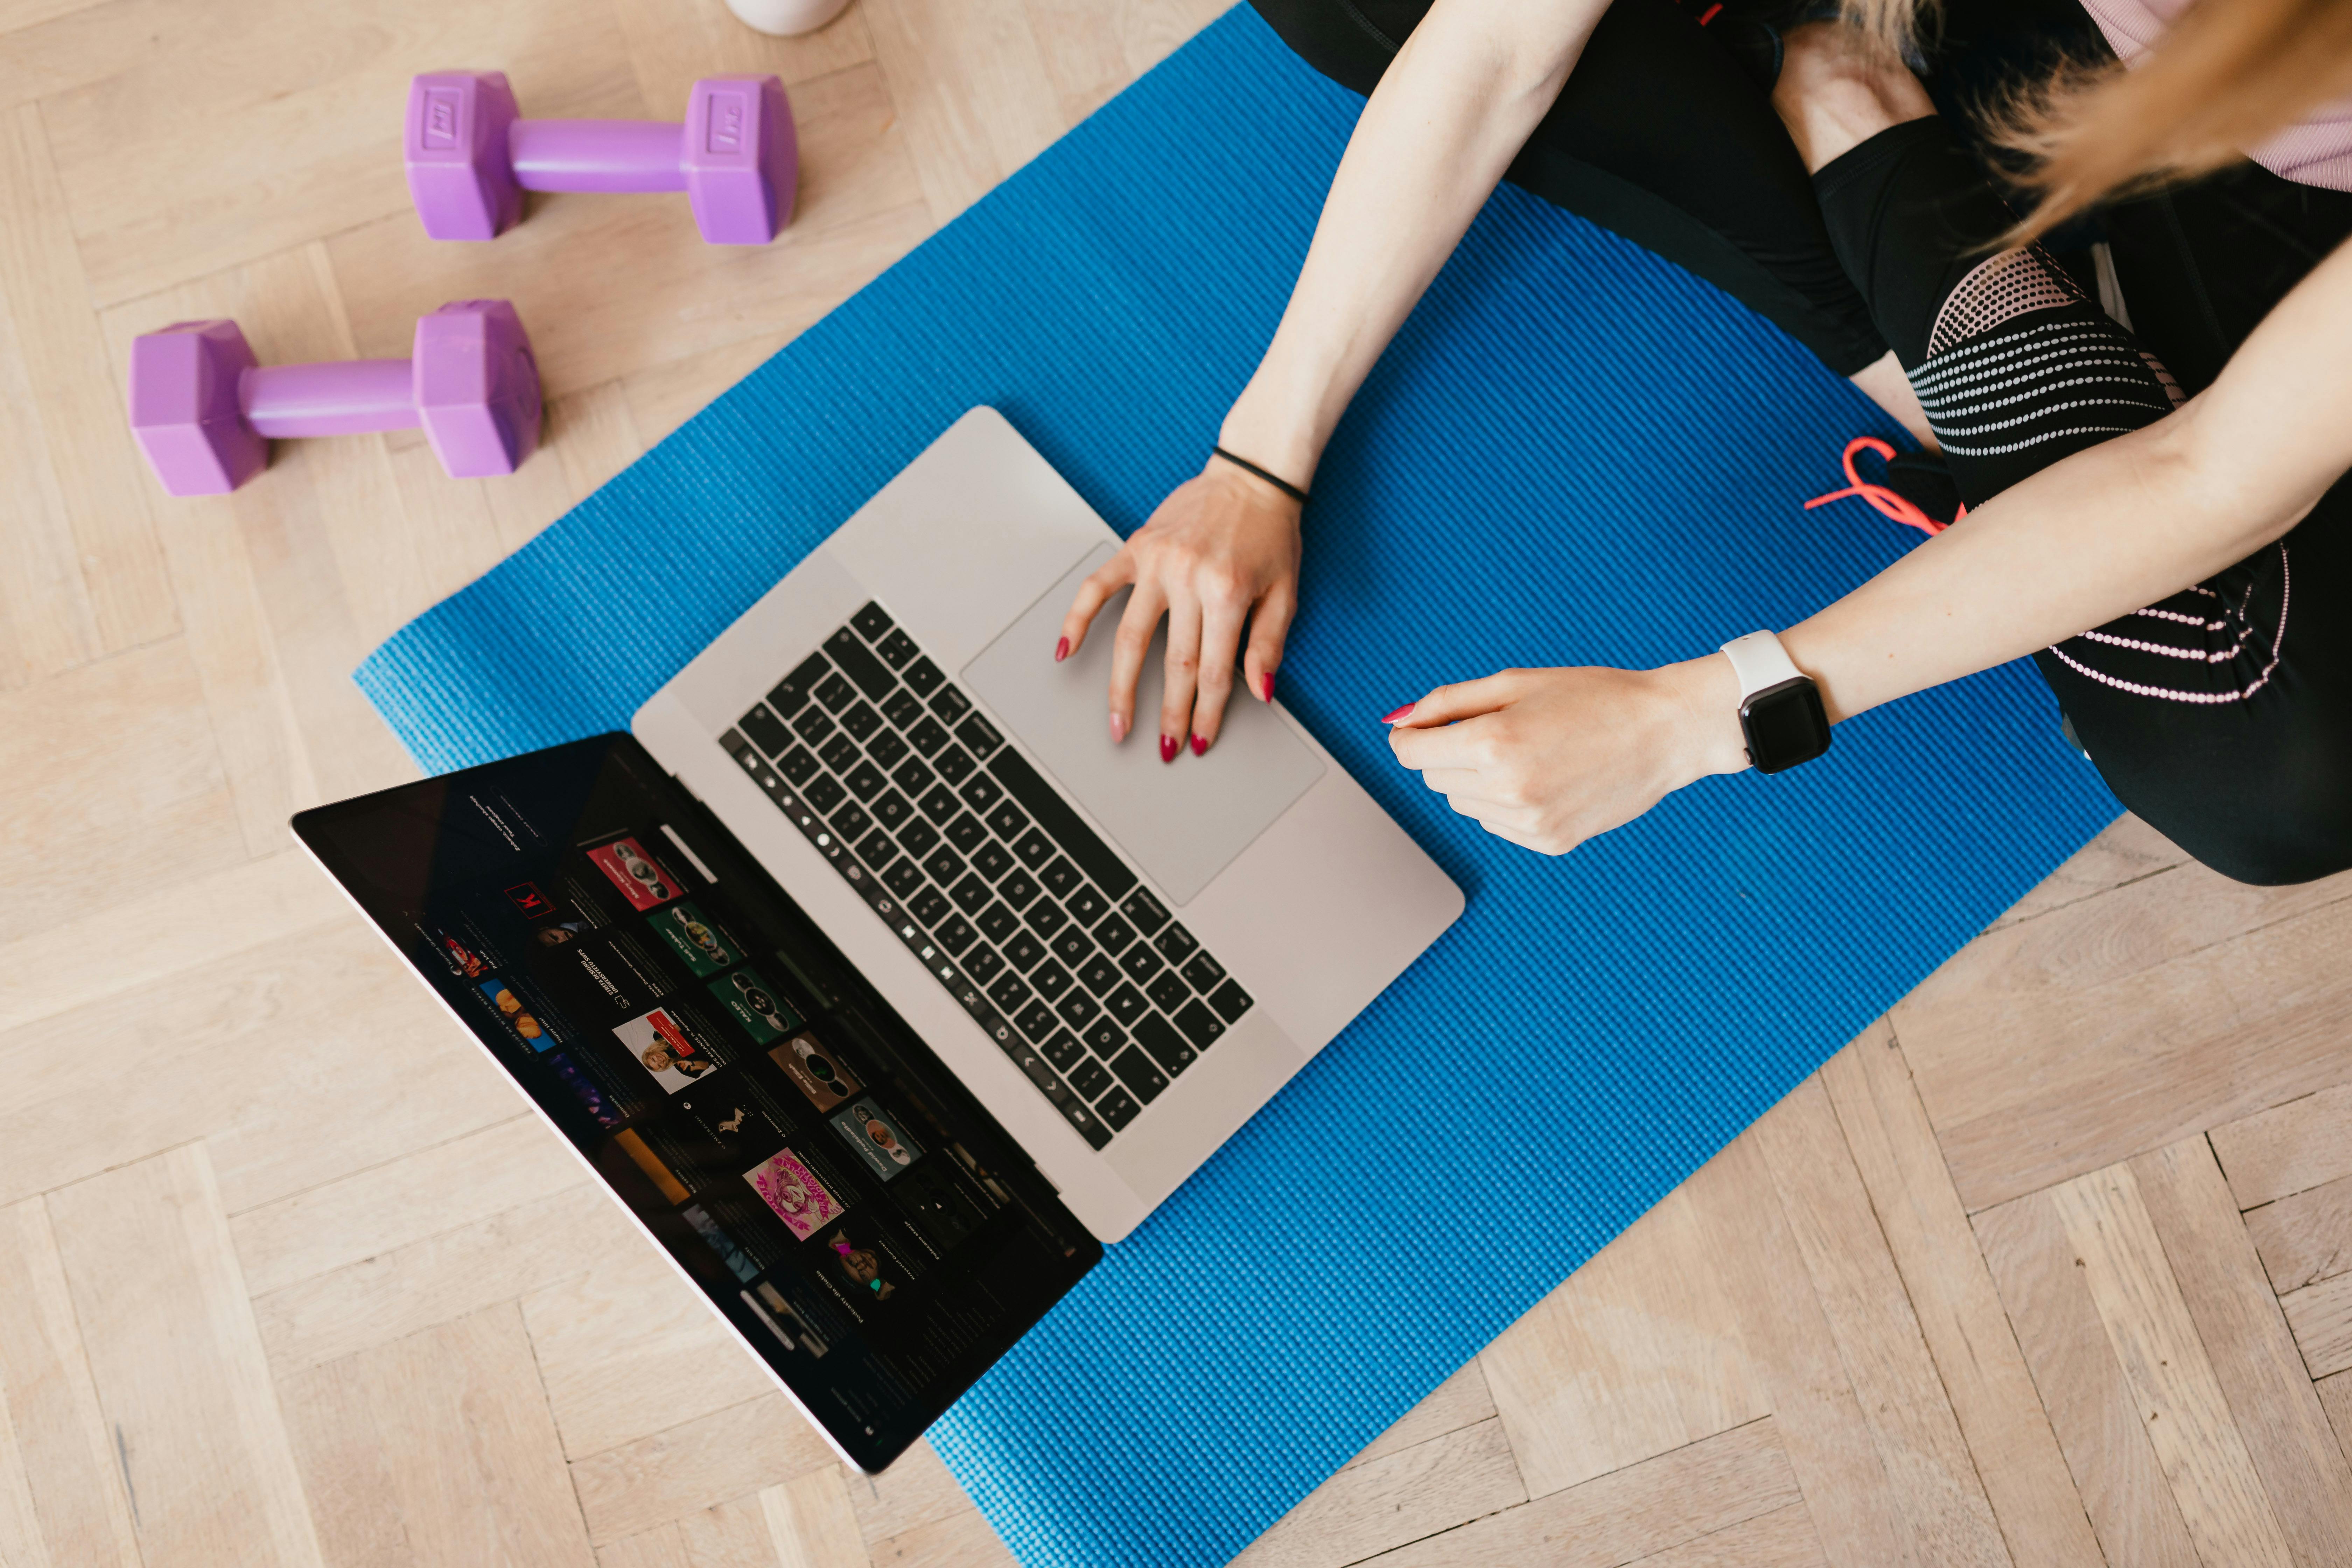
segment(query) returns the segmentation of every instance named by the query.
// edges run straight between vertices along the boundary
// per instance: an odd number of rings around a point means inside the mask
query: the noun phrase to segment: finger
[[[1243,634],[1243,605],[1203,607],[1199,654],[1200,668],[1190,727],[1191,744],[1197,756],[1216,741],[1224,710],[1232,693],[1236,657]]]
[[[1567,843],[1560,843],[1514,826],[1490,822],[1482,824],[1486,832],[1532,852],[1555,857],[1565,854],[1578,847],[1584,840],[1579,839]]]
[[[1422,770],[1422,782],[1430,789],[1452,797],[1467,798],[1493,798],[1493,782],[1475,770],[1447,767]]]
[[[1448,724],[1507,705],[1520,690],[1520,670],[1507,670],[1483,679],[1437,688],[1415,702],[1387,716],[1384,721],[1402,727],[1426,728]]]
[[[1401,765],[1423,773],[1433,769],[1455,769],[1470,772],[1482,771],[1492,758],[1491,725],[1480,721],[1487,716],[1481,714],[1437,728],[1418,728],[1402,722],[1391,728],[1388,738],[1391,750]]]
[[[1135,581],[1134,558],[1130,550],[1123,548],[1082,583],[1065,617],[1055,656],[1057,662],[1075,653],[1082,644],[1096,616],[1117,592]]]
[[[1115,635],[1109,691],[1109,725],[1113,742],[1123,742],[1133,727],[1137,683],[1156,626],[1166,605],[1159,586],[1150,580],[1139,580]]]
[[[1169,606],[1162,708],[1160,718],[1160,752],[1163,763],[1171,762],[1184,748],[1191,725],[1202,639],[1202,608],[1198,602],[1188,595],[1171,595]]]
[[[1282,661],[1288,629],[1297,610],[1295,581],[1286,580],[1268,591],[1253,609],[1244,667],[1244,680],[1250,693],[1266,703],[1273,700],[1276,675]]]

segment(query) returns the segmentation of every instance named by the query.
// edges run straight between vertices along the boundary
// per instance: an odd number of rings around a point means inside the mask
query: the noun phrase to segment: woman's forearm
[[[1606,0],[1437,0],[1385,73],[1358,124],[1327,198],[1309,251],[1273,344],[1222,426],[1220,443],[1303,485],[1309,480],[1328,437],[1360,385],[1556,98]]]

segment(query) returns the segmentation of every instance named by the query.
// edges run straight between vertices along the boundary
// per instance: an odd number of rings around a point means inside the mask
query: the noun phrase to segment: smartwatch
[[[1768,773],[1784,771],[1822,755],[1831,745],[1832,730],[1816,684],[1793,664],[1774,632],[1761,629],[1723,645],[1721,651],[1729,658],[1742,691],[1738,714],[1748,758],[1758,771]]]

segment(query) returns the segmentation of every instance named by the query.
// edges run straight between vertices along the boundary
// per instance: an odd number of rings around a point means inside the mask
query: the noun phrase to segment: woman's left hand
[[[1738,720],[1738,689],[1727,659],[1718,655],[1643,672],[1598,668],[1516,669],[1436,689],[1391,719],[1391,744],[1399,761],[1490,833],[1542,854],[1558,855],[1639,816],[1668,793],[1708,773],[1738,771],[1748,765]]]

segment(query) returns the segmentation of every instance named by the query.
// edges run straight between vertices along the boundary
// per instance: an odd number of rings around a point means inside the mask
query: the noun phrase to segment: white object
[[[1162,765],[1150,728],[1114,749],[1104,726],[1105,681],[1080,656],[1109,646],[1115,607],[1078,657],[1055,664],[1050,643],[1076,569],[1117,547],[1118,536],[995,410],[970,410],[635,714],[631,730],[654,757],[715,813],[1031,1157],[1079,1221],[1106,1243],[1123,1238],[1454,921],[1465,906],[1463,892],[1281,707],[1236,694],[1216,748]],[[1098,1153],[1074,1130],[719,743],[770,688],[870,600],[877,602],[1210,952],[1227,963],[1255,1004]],[[1182,786],[1210,804],[1188,806],[1205,847],[1191,853],[1138,829],[1130,791]],[[1081,715],[1089,744],[1045,710],[1056,701]],[[1030,667],[1047,699],[1011,685]]]
[[[791,37],[817,30],[834,20],[848,5],[850,0],[725,0],[729,10],[742,23],[756,31],[772,36]]]
[[[1740,687],[1740,701],[1743,705],[1756,693],[1784,682],[1805,678],[1802,671],[1793,663],[1775,633],[1766,629],[1748,634],[1722,645],[1721,651],[1729,658]]]

